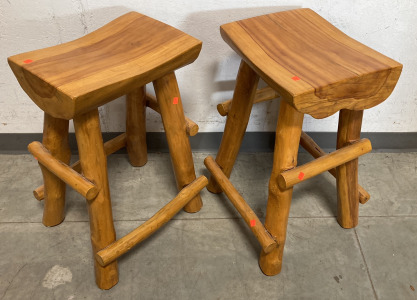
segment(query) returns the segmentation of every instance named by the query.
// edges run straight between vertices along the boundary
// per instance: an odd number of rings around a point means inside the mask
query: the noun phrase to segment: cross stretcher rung
[[[318,158],[324,156],[328,154],[323,149],[319,147],[315,141],[308,135],[304,132],[302,132],[301,135],[300,141],[300,145],[315,158]],[[359,197],[359,203],[364,204],[370,199],[370,195],[362,186],[358,185]],[[336,179],[336,168],[333,168],[328,170],[330,174],[334,176]]]
[[[59,178],[69,185],[88,200],[92,200],[96,197],[99,190],[95,185],[86,178],[61,161],[54,158],[48,150],[39,142],[36,141],[29,144],[28,149],[34,156],[38,161],[42,165]]]
[[[371,151],[372,149],[371,142],[367,139],[362,139],[355,142],[348,146],[339,149],[329,154],[320,157],[310,162],[303,165],[283,172],[279,175],[278,180],[279,187],[284,190],[289,188],[303,181],[313,177],[323,172],[327,171],[352,160]]]
[[[250,228],[261,245],[265,253],[268,253],[278,246],[276,242],[263,225],[257,216],[243,198],[238,192],[211,156],[208,156],[204,161],[205,165],[221,188],[226,195],[240,214],[246,223]]]
[[[112,262],[138,244],[147,238],[169,221],[176,214],[204,188],[208,183],[206,176],[201,176],[182,189],[175,198],[157,212],[157,213],[144,223],[123,237],[96,253],[96,259],[101,266],[105,266]]]
[[[270,87],[264,87],[266,88],[259,89],[256,91],[254,100],[253,104],[271,100],[276,98],[280,95],[274,90]],[[217,109],[220,115],[225,116],[227,115],[230,109],[232,101],[232,99],[222,102],[217,105]]]
[[[105,153],[107,156],[117,151],[126,146],[126,133],[123,133],[104,143],[104,149]],[[37,187],[33,192],[35,198],[39,201],[43,200],[44,198],[44,185],[40,185],[42,186]],[[79,173],[81,173],[81,166],[80,161],[78,161],[73,164],[69,167],[71,168],[75,171]]]

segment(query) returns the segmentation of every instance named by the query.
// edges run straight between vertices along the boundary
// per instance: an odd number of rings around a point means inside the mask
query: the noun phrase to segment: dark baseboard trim
[[[417,132],[408,132],[404,133],[390,132],[366,132],[361,135],[362,138],[369,138],[372,143],[374,151],[381,152],[417,152]],[[32,133],[28,134],[22,133],[17,134],[0,134],[0,153],[7,154],[15,154],[28,153],[27,146],[31,141],[42,141],[42,133]],[[246,132],[241,149],[242,152],[272,152],[274,148],[274,142],[275,136],[274,132]],[[190,138],[191,148],[196,152],[216,152],[221,142],[222,132],[204,132]],[[149,132],[147,136],[148,152],[168,152],[168,147],[164,132]],[[336,132],[310,132],[309,134],[324,150],[330,150],[335,148],[336,140]],[[73,153],[77,153],[77,148],[74,133],[70,133],[70,145]],[[105,142],[121,133],[103,133],[103,138]],[[124,149],[117,153],[125,153]]]

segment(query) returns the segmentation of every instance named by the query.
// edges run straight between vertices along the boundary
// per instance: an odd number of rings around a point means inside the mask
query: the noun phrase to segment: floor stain
[[[67,268],[57,265],[55,265],[48,271],[44,278],[42,283],[43,287],[50,289],[52,289],[58,286],[72,281],[72,274],[69,268]]]
[[[340,283],[340,279],[344,278],[341,276],[343,275],[338,275],[340,276],[335,276],[333,277],[337,283]]]

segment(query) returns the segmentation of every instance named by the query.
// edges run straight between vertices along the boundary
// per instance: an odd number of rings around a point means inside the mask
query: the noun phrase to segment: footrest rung
[[[205,165],[221,188],[226,195],[243,218],[252,231],[259,242],[265,253],[268,253],[278,246],[276,242],[263,225],[257,216],[234,187],[227,177],[226,177],[221,169],[210,155],[204,161]]]
[[[123,133],[104,143],[104,150],[106,155],[109,155],[117,151],[126,146],[126,133]],[[43,200],[44,198],[44,185],[40,185],[42,186],[37,187],[33,192],[35,198],[39,201]],[[79,173],[81,173],[81,166],[80,161],[78,161],[73,164],[69,167],[71,168],[75,171]]]
[[[112,262],[138,244],[147,238],[169,221],[176,214],[204,188],[208,183],[206,176],[201,176],[182,189],[177,195],[177,196],[161,209],[157,213],[144,223],[123,237],[96,253],[96,259],[101,266],[105,266]]]
[[[304,132],[302,130],[300,141],[300,145],[315,158],[318,158],[324,156],[328,154],[319,146],[317,144],[311,137]],[[359,197],[359,203],[364,204],[370,199],[370,195],[362,186],[358,185]],[[330,174],[334,176],[336,179],[336,168],[333,168],[328,170]]]
[[[279,175],[278,180],[279,187],[284,190],[290,188],[304,180],[311,178],[321,173],[329,170],[355,159],[362,155],[367,153],[372,150],[371,142],[367,139],[361,139],[361,140],[354,142],[350,145],[339,149],[329,154],[320,157],[310,162],[303,165],[283,172]]]
[[[96,197],[99,190],[95,185],[86,178],[61,161],[54,158],[48,150],[39,142],[36,141],[29,144],[28,149],[34,156],[38,161],[42,165],[74,189],[88,200],[92,200]]]

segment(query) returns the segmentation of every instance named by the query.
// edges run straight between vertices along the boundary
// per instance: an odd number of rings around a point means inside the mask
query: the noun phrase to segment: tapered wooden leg
[[[231,106],[228,114],[224,131],[220,147],[215,160],[222,170],[225,175],[229,178],[243,139],[248,123],[257,87],[259,80],[259,76],[242,60],[240,65]],[[211,175],[207,188],[210,192],[217,193],[222,191]]]
[[[42,172],[45,189],[45,197],[43,219],[43,224],[46,226],[54,226],[59,224],[65,219],[65,194],[66,186],[64,182],[47,169],[40,164]],[[68,139],[68,133],[69,121],[67,120],[55,118],[45,113],[44,115],[43,144],[51,153],[56,158],[66,164],[69,163],[71,154]]]
[[[286,231],[293,189],[292,187],[285,190],[281,190],[278,185],[278,176],[282,171],[294,168],[297,164],[297,158],[303,119],[303,114],[297,111],[284,100],[281,100],[280,109],[276,132],[273,167],[269,183],[269,191],[266,215],[265,227],[278,243],[278,247],[267,254],[262,251],[260,256],[259,265],[264,274],[269,275],[277,275],[281,270],[283,253],[286,237]]]
[[[99,120],[98,109],[92,111],[74,118],[74,124],[80,158],[81,167],[83,171],[84,176],[95,184],[98,188],[99,192],[96,198],[87,202],[90,221],[90,232],[93,251],[93,255],[115,241],[116,237],[113,222],[110,194],[108,183],[106,154],[105,156]],[[109,289],[118,282],[117,261],[113,262],[105,267],[101,267],[95,259],[95,270],[96,282],[99,288],[104,289]]]
[[[359,198],[358,193],[358,159],[355,159],[336,168],[337,177],[338,203],[338,212],[337,219],[339,224],[344,228],[352,228],[358,225]],[[341,148],[348,145],[352,142],[360,139],[363,111],[354,111],[344,109],[339,112],[339,124],[337,138],[337,149]]]
[[[186,124],[181,99],[178,86],[176,79],[175,74],[172,72],[153,82],[158,103],[161,111],[161,115],[166,135],[178,189],[180,190],[187,185],[196,179],[195,171],[193,161],[189,140],[186,134]],[[202,206],[202,200],[198,193],[184,208],[185,211],[190,213],[199,211]]]
[[[137,167],[145,165],[147,161],[146,127],[146,95],[145,86],[143,86],[127,94],[126,105],[127,110],[126,115],[126,134],[127,150],[130,162],[132,165]]]

